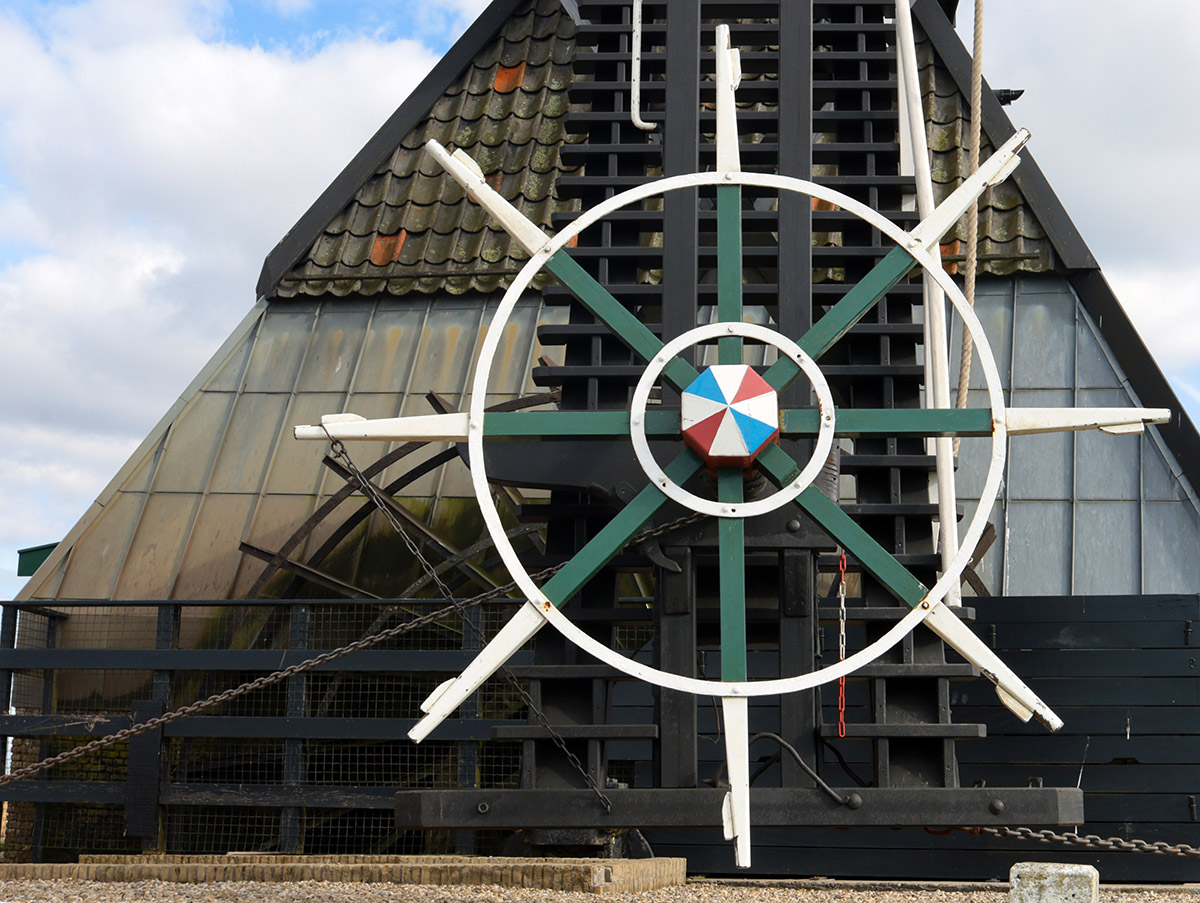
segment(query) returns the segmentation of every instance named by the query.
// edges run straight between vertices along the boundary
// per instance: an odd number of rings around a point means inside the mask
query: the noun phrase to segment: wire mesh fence
[[[485,682],[459,713],[459,739],[411,743],[404,734],[424,699],[504,624],[513,602],[502,597],[470,611],[471,626],[455,612],[380,644],[357,662],[368,668],[327,666],[228,699],[167,728],[62,763],[44,773],[43,801],[6,803],[5,859],[69,860],[83,853],[163,852],[201,854],[247,851],[380,854],[502,850],[506,832],[397,831],[390,796],[403,789],[518,787],[521,773],[521,743],[491,741],[489,722],[527,720],[528,681],[499,676]],[[292,662],[442,609],[440,600],[321,601],[238,605],[206,603],[80,604],[62,608],[22,607],[13,648],[35,652],[34,666],[10,671],[10,711],[39,735],[12,736],[11,768],[30,765],[147,718],[146,711],[171,710],[239,686]],[[152,819],[137,832],[130,832],[134,788],[150,800]],[[404,670],[427,665],[412,656],[447,655],[447,670]],[[151,667],[80,667],[98,661]],[[120,802],[65,802],[72,796],[91,801],[97,794]],[[345,807],[328,805],[344,791]],[[209,804],[244,799],[247,805]]]

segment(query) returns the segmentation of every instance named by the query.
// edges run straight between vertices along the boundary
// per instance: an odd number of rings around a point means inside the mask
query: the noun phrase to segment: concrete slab
[[[1099,903],[1099,872],[1092,865],[1039,862],[1017,862],[1010,868],[1009,903]]]

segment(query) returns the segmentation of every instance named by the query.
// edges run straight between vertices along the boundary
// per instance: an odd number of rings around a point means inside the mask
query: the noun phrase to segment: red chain
[[[840,603],[839,618],[839,661],[845,661],[845,604],[847,557],[843,551],[839,560],[839,599]],[[843,739],[846,735],[846,728],[845,713],[846,705],[845,688],[846,678],[843,674],[839,679],[838,690],[838,737]]]

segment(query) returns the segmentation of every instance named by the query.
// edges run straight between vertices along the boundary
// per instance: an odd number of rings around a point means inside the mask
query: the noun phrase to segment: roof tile
[[[493,179],[500,192],[535,222],[548,227],[552,214],[569,206],[554,199],[553,187],[559,173],[575,169],[560,165],[558,149],[565,139],[564,122],[574,49],[574,24],[557,0],[527,0],[499,33],[433,105],[427,117],[402,138],[391,157],[328,224],[311,249],[286,275],[276,290],[280,296],[362,293],[381,293],[491,291],[504,286],[528,256],[476,204],[467,201],[463,192],[422,149],[430,138],[470,154]]]
[[[308,253],[286,275],[276,290],[281,297],[324,294],[492,291],[505,286],[527,257],[422,149],[430,138],[472,155],[497,190],[533,221],[547,228],[553,214],[574,204],[556,200],[554,186],[559,175],[579,169],[561,164],[560,146],[571,139],[564,127],[574,51],[574,23],[556,0],[528,0],[446,90],[423,119],[398,144],[393,155],[330,222]],[[986,192],[980,200],[981,273],[1053,270],[1056,264],[1048,239],[1014,183],[1009,182]],[[924,103],[928,117],[936,196],[942,198],[958,187],[967,169],[968,106],[948,72],[934,60],[931,43],[921,39],[918,48]],[[388,241],[402,232],[405,237],[388,259]],[[954,235],[965,239],[965,223],[959,223]]]
[[[979,203],[979,273],[1004,276],[1019,272],[1052,272],[1059,266],[1050,242],[1013,179],[984,191]],[[925,113],[927,117],[935,198],[939,203],[959,186],[969,171],[968,151],[970,110],[967,101],[944,66],[934,59],[932,44],[919,33],[917,51]],[[962,241],[968,236],[965,216],[950,235]],[[984,138],[981,154],[985,160],[993,149]]]

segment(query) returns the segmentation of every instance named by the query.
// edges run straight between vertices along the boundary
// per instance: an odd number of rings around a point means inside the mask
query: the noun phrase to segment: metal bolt
[[[791,519],[786,525],[786,529],[790,532],[798,532],[801,528],[801,522],[797,519]]]
[[[490,809],[489,803],[485,801],[480,801],[477,806],[477,811],[481,814],[486,814]]]
[[[921,602],[921,608],[925,610],[930,609],[931,605],[929,601],[928,600]]]
[[[989,811],[995,815],[999,815],[1004,812],[1005,806],[1004,801],[998,798],[992,800],[989,805]]]

